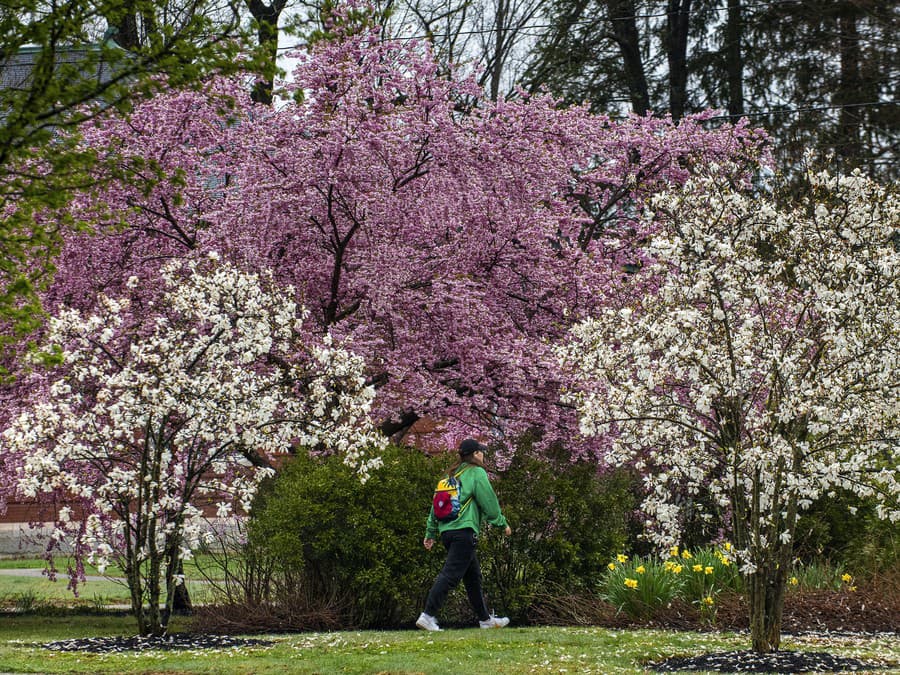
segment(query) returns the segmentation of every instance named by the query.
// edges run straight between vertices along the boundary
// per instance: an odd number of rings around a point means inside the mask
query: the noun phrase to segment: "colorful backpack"
[[[448,475],[440,480],[435,489],[433,499],[433,509],[435,518],[440,522],[450,522],[456,519],[464,507],[471,501],[471,497],[462,505],[459,498],[461,485],[459,476],[470,467],[466,467],[454,475]]]

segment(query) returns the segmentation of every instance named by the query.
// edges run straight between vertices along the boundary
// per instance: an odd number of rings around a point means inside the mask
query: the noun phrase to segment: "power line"
[[[628,21],[640,19],[661,18],[669,16],[671,12],[659,12],[657,13],[637,14],[617,17],[605,16],[594,19],[561,23],[528,24],[517,28],[516,32],[520,33],[537,29],[563,28],[567,30],[577,26],[589,26],[605,22]],[[427,40],[431,39],[479,35],[495,35],[496,29],[474,29],[405,36],[392,36],[386,39],[400,41]],[[802,0],[781,0],[777,2],[747,4],[741,5],[741,9],[773,8],[788,5],[802,5]],[[279,51],[297,50],[305,47],[306,43],[297,43],[292,46],[277,47]],[[871,41],[886,42],[871,36],[858,37],[858,41]],[[729,11],[729,7],[718,7],[707,10],[716,13]],[[531,37],[540,37],[542,34],[530,34]]]
[[[766,116],[835,110],[871,107],[887,105],[900,105],[898,102],[880,101],[817,106],[813,106],[798,108],[786,108],[736,114],[718,115],[708,118],[710,120],[725,120]]]

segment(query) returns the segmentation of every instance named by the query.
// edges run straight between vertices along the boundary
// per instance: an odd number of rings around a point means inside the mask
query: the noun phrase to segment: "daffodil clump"
[[[646,617],[655,610],[667,606],[680,594],[682,582],[678,575],[672,574],[664,565],[663,561],[653,557],[630,557],[621,553],[607,565],[604,598],[630,617]]]
[[[675,546],[670,549],[668,557],[631,558],[624,554],[620,554],[608,564],[605,582],[605,598],[621,611],[636,618],[647,616],[654,610],[666,606],[677,598],[695,604],[701,612],[710,622],[714,622],[718,594],[724,590],[740,591],[742,587],[740,575],[731,556],[731,546],[727,543],[719,547],[709,547],[692,552]]]
[[[849,572],[839,563],[835,564],[827,561],[803,562],[795,559],[788,581],[789,588],[799,587],[804,588],[838,590],[853,592],[857,590],[856,580],[853,575]]]

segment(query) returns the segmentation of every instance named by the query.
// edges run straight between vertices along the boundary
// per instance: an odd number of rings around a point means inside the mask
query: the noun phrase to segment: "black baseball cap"
[[[465,457],[479,451],[486,454],[487,448],[474,439],[470,438],[465,438],[460,444],[458,450],[460,457]]]

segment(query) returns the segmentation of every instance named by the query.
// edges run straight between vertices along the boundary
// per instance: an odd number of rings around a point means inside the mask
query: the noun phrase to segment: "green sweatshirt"
[[[501,511],[497,498],[490,483],[487,473],[484,468],[473,464],[463,463],[455,472],[460,482],[460,503],[462,507],[459,515],[455,520],[448,522],[440,522],[435,518],[432,506],[427,520],[425,537],[429,539],[437,539],[439,534],[445,531],[472,528],[478,535],[481,523],[485,521],[497,527],[504,528],[508,525]]]

